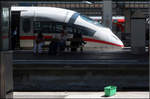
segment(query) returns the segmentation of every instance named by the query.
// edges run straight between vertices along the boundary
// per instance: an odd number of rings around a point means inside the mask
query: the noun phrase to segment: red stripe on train
[[[32,40],[36,39],[36,36],[20,36],[20,39],[23,40]],[[53,37],[51,36],[44,36],[45,39],[51,39]]]
[[[110,42],[98,40],[93,39],[89,38],[83,38],[84,41],[93,42],[106,44],[111,45],[122,47],[124,47],[124,45],[115,44]],[[20,39],[23,40],[33,40],[37,37],[35,36],[21,36]],[[51,36],[44,36],[45,39],[51,39],[53,37]]]
[[[7,36],[2,36],[2,39],[7,39],[9,37]]]
[[[110,42],[98,40],[93,39],[89,38],[83,38],[84,42],[85,41],[93,42],[106,44],[111,45],[122,47],[124,47],[124,45],[115,44]]]

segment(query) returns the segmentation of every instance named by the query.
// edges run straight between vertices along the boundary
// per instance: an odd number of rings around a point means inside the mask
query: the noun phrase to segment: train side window
[[[49,22],[35,21],[34,24],[34,33],[38,33],[40,31],[43,33],[53,33],[54,31],[53,26],[54,28],[53,23]]]
[[[82,27],[78,27],[77,29],[76,27],[76,32],[79,33],[83,34],[81,35],[89,36],[93,36],[96,31],[95,31],[91,29]]]
[[[74,32],[74,28],[68,26],[66,29],[67,32],[71,34],[75,33]]]
[[[34,21],[33,26],[34,33],[38,33],[39,30],[40,32],[40,25],[41,27],[40,22],[36,21]]]
[[[55,30],[56,28],[56,33],[61,33],[63,29],[63,25],[61,24],[56,24]]]
[[[23,20],[23,30],[25,33],[29,33],[31,30],[31,23],[30,19],[26,18],[24,19]]]
[[[83,35],[92,36],[93,36],[96,31],[88,28],[81,30],[83,31]]]
[[[48,22],[41,22],[41,29],[42,33],[49,33],[53,32],[52,25],[52,23]]]

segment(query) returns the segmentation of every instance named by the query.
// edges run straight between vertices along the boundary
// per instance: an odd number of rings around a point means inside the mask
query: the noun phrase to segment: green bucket
[[[105,96],[112,96],[116,94],[117,87],[115,86],[107,86],[105,87],[104,88]]]

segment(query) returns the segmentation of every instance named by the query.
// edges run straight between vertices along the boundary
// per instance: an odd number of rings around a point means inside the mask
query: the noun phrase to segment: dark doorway
[[[16,11],[12,11],[14,12],[11,12],[11,44],[12,46],[10,47],[14,50],[20,48],[20,12]]]

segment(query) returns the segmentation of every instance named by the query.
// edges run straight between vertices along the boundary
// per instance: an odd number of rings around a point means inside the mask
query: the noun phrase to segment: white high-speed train
[[[26,47],[33,46],[33,41],[39,30],[44,34],[45,38],[52,38],[52,34],[55,33],[60,33],[62,30],[64,24],[67,28],[67,31],[68,35],[71,35],[78,32],[79,34],[80,32],[83,36],[83,40],[87,41],[87,43],[85,47],[100,47],[103,45],[109,45],[123,48],[124,46],[121,40],[115,35],[112,32],[109,28],[103,26],[97,22],[75,11],[60,8],[50,7],[18,7],[14,6],[16,7],[11,7],[12,15],[12,32],[17,28],[18,35],[17,33],[17,35],[20,48],[21,47]]]

